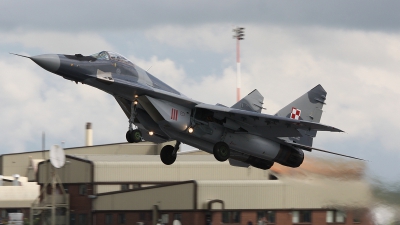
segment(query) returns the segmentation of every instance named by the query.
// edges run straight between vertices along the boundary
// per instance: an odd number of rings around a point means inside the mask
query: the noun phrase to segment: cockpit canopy
[[[101,51],[101,52],[93,54],[91,56],[97,59],[104,60],[112,60],[121,62],[130,64],[134,64],[133,63],[123,56],[117,53],[109,51]]]

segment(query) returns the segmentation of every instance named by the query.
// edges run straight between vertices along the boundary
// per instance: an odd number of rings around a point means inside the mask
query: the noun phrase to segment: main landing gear
[[[224,142],[218,142],[214,145],[213,152],[214,156],[218,161],[223,162],[230,158],[230,150],[228,145]]]
[[[142,141],[142,134],[140,130],[136,128],[137,129],[133,129],[133,123],[135,119],[136,115],[136,105],[137,104],[133,103],[131,105],[131,114],[129,120],[129,128],[126,134],[126,140],[130,143],[137,143]]]
[[[176,159],[177,155],[177,151],[179,150],[179,145],[180,147],[181,142],[177,141],[175,147],[171,145],[167,145],[162,148],[160,154],[161,161],[166,165],[170,165],[174,163]]]

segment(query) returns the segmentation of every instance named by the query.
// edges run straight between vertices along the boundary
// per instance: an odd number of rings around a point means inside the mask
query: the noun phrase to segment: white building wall
[[[372,202],[372,196],[369,186],[364,181],[342,181],[337,179],[331,180],[305,181],[303,180],[283,179],[285,180],[257,181],[197,181],[198,185],[198,208],[205,209],[207,201],[218,199],[224,201],[226,209],[299,209],[336,208],[341,207],[346,208],[350,207],[360,208],[369,207]]]
[[[109,192],[120,191],[121,189],[121,185],[97,185],[96,184],[95,189],[96,194],[99,194]]]
[[[38,197],[40,189],[40,185],[29,184],[31,185],[15,186],[0,186],[0,208],[30,208],[33,201]]]
[[[138,156],[132,157],[132,161],[107,161],[98,159],[94,160],[94,182],[130,182],[134,181],[141,182],[141,181],[152,182],[182,181],[191,180],[268,180],[270,172],[251,167],[247,168],[237,167],[230,166],[228,162],[220,162],[215,160],[214,156],[210,155],[198,155],[194,156],[184,155],[179,155],[176,162],[174,164],[167,166],[163,164],[158,156],[151,156]]]

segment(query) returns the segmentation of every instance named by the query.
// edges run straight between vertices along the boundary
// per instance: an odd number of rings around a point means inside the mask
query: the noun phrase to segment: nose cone
[[[41,55],[30,57],[32,61],[33,61],[40,66],[45,69],[51,72],[56,72],[60,67],[60,59],[58,55],[54,54],[43,54],[45,55]]]

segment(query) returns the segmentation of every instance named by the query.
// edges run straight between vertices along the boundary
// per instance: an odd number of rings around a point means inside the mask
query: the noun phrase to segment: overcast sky
[[[235,41],[232,37],[232,28],[237,25],[245,27],[245,40],[241,42],[242,52],[242,93],[246,94],[256,88],[265,96],[264,113],[272,114],[318,84],[322,85],[328,93],[322,123],[340,128],[347,133],[319,133],[314,143],[315,147],[367,159],[369,176],[377,176],[391,182],[400,180],[400,134],[399,105],[400,89],[400,26],[399,1],[203,1],[161,1],[0,1],[0,68],[2,79],[0,83],[0,100],[2,104],[0,120],[0,154],[41,149],[41,132],[46,131],[47,147],[65,140],[65,148],[84,145],[84,128],[86,122],[92,122],[94,130],[94,144],[124,142],[128,121],[113,97],[93,88],[65,80],[42,69],[28,59],[12,56],[9,52],[30,55],[49,53],[82,54],[86,55],[105,50],[112,50],[122,54],[144,69],[151,68],[149,72],[188,96],[207,103],[230,105],[235,103],[236,66],[235,61]]]

